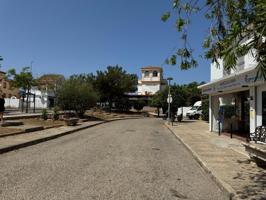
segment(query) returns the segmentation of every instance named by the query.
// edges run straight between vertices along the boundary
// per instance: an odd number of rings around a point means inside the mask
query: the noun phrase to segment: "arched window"
[[[145,71],[144,73],[144,77],[149,77],[149,71]]]
[[[153,77],[157,77],[158,76],[158,72],[157,71],[153,71]]]

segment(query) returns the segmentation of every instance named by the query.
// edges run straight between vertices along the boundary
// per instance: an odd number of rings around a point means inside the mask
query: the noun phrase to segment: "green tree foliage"
[[[162,108],[164,114],[167,110],[167,105],[168,107],[167,100],[168,92],[168,88],[166,88],[166,89],[162,91],[158,91],[155,95],[153,95],[150,102],[150,106],[158,108],[157,109],[158,115],[159,117],[159,109]]]
[[[185,106],[189,100],[189,97],[186,85],[173,85],[172,87],[171,85],[171,90],[170,92],[172,96],[173,100],[171,106],[171,110],[174,112],[176,112],[179,106],[180,107]]]
[[[126,97],[120,97],[122,98],[118,98],[114,100],[115,104],[115,109],[119,110],[120,111],[129,111],[132,107],[132,102]]]
[[[61,109],[65,111],[70,110],[74,110],[82,118],[86,110],[92,107],[96,104],[98,97],[91,84],[88,83],[81,79],[75,78],[72,77],[64,82],[61,88],[59,89],[58,93],[57,102],[58,100],[58,105]]]
[[[145,101],[143,100],[136,100],[138,101],[134,101],[133,104],[134,109],[138,111],[141,111],[144,107],[145,106],[147,105]]]
[[[184,86],[186,91],[187,97],[186,101],[186,105],[189,106],[193,105],[196,101],[200,101],[201,99],[201,90],[197,88],[199,87],[197,86],[204,84],[204,82],[199,83],[197,82],[192,82]]]
[[[30,67],[24,67],[20,73],[17,73],[15,69],[10,69],[7,74],[7,78],[10,79],[12,88],[13,87],[18,88],[22,88],[26,95],[26,112],[28,112],[29,103],[29,99],[30,91],[34,85],[35,87],[36,85],[36,81],[32,74],[30,70]],[[24,95],[23,98],[24,100]]]
[[[1,55],[0,57],[0,61],[3,61],[3,57]],[[0,66],[1,68],[1,64],[0,62]]]
[[[162,21],[167,21],[171,15],[177,16],[176,23],[176,28],[183,42],[183,46],[169,59],[166,62],[175,66],[177,56],[181,57],[180,69],[188,69],[197,66],[197,62],[193,55],[193,51],[189,42],[189,26],[192,20],[191,16],[204,15],[209,22],[210,25],[208,34],[205,40],[202,42],[205,49],[205,57],[213,62],[218,63],[218,59],[221,58],[224,60],[224,67],[227,69],[236,68],[237,58],[242,56],[254,49],[257,51],[253,54],[257,62],[258,74],[266,79],[266,5],[265,0],[206,0],[202,1],[196,0],[173,0],[172,12],[166,12],[162,17]],[[247,43],[243,45],[243,41],[248,38],[250,39]]]
[[[186,106],[190,106],[194,104],[197,101],[201,100],[201,91],[198,87],[201,83],[193,82],[188,84],[180,85],[175,84],[171,86],[170,92],[172,96],[173,100],[171,104],[171,110],[172,112],[176,112],[178,108],[179,107]],[[168,105],[167,101],[168,93],[168,88],[165,89],[165,90],[157,92],[152,98],[150,104],[150,106],[156,107],[157,109],[162,108],[164,113],[167,111]]]
[[[208,97],[204,97],[202,100],[202,120],[209,121],[209,101]]]
[[[85,74],[86,73],[82,74],[78,74],[70,76],[70,79],[75,79],[82,80],[82,81],[87,83],[90,84],[95,87],[95,83],[96,77],[93,73]]]
[[[95,80],[94,85],[99,94],[101,103],[102,102],[108,102],[111,110],[111,108],[113,103],[123,97],[125,93],[135,92],[137,88],[136,89],[137,83],[137,75],[127,73],[122,67],[116,66],[108,66],[106,71],[97,71],[97,74]]]

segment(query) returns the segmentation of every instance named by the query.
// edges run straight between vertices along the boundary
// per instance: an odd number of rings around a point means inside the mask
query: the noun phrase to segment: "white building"
[[[54,106],[54,102],[55,96],[53,92],[39,90],[37,87],[33,87],[30,91],[31,94],[29,99],[30,103],[30,108],[33,108],[35,103],[35,108],[50,108]],[[35,94],[35,98],[34,100],[34,96]],[[34,101],[35,99],[35,102]]]
[[[141,68],[141,78],[142,79],[138,80],[138,95],[153,95],[157,92],[162,90],[166,87],[167,83],[167,81],[163,79],[163,71],[161,67],[156,67],[148,66],[150,67],[145,67]]]
[[[262,125],[266,125],[266,83],[260,76],[256,81],[257,70],[256,68],[257,64],[251,52],[242,57],[238,58],[236,69],[228,71],[224,69],[223,62],[221,59],[219,68],[215,63],[211,63],[211,78],[210,82],[199,87],[202,89],[203,94],[209,94],[209,127],[210,131],[218,131],[219,127],[218,120],[221,121],[220,131],[237,133],[244,137],[248,137],[250,133],[254,132],[256,127]]]

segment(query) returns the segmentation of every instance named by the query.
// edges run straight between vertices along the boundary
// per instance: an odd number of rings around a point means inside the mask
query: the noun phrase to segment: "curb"
[[[181,137],[174,133],[174,132],[165,122],[164,125],[180,142],[190,151],[190,152],[194,158],[204,170],[207,174],[209,174],[212,180],[214,180],[214,181],[222,191],[226,193],[226,194],[229,198],[229,200],[236,200],[235,195],[236,193],[232,187],[217,177],[214,172],[210,171],[212,170],[207,167],[207,166],[200,158],[197,153],[193,150],[192,149],[189,145],[185,143]]]
[[[4,134],[0,135],[0,138],[4,138],[6,137],[18,135],[22,134],[31,133],[38,131],[41,131],[39,130],[31,130],[27,129],[25,130],[19,131],[7,134]],[[44,128],[43,130],[45,130],[55,128],[61,127],[63,125],[56,125],[56,126]]]
[[[140,117],[135,117],[130,118],[123,118],[113,119],[105,121],[101,121],[101,122],[95,124],[89,125],[71,130],[70,131],[66,131],[58,134],[46,137],[33,140],[10,146],[2,148],[0,148],[0,154],[3,154],[12,151],[20,149],[26,147],[30,146],[44,142],[54,139],[70,134],[93,127],[99,125],[115,121],[131,119],[140,119]]]

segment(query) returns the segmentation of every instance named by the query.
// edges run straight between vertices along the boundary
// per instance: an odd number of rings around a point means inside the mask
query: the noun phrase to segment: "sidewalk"
[[[104,123],[104,121],[88,121],[90,122],[85,122],[76,126],[65,126],[54,128],[28,133],[17,135],[16,135],[5,137],[0,138],[0,154],[4,153],[24,147],[39,143],[59,137],[81,130],[97,125]]]
[[[92,121],[82,122],[75,126],[64,126],[53,128],[27,133],[25,133],[17,135],[12,135],[4,137],[0,137],[0,154],[4,153],[18,149],[32,145],[43,142],[63,136],[69,134],[82,130],[101,124],[119,120],[134,119],[138,119],[142,117],[138,117],[134,116],[135,117],[118,117],[103,121]]]
[[[179,123],[174,123],[174,127],[165,122],[165,124],[176,136],[192,153],[195,158],[206,171],[211,174],[212,177],[221,188],[225,191],[234,199],[255,199],[259,200],[266,199],[266,170],[261,168],[257,167],[255,163],[250,161],[248,156],[244,149],[242,142],[236,139],[231,139],[226,136],[219,136],[215,133],[208,132],[208,123],[201,121],[188,121],[184,121]]]

